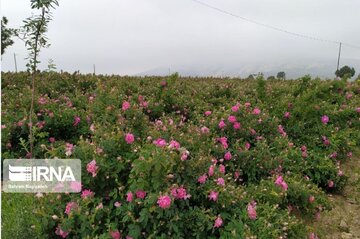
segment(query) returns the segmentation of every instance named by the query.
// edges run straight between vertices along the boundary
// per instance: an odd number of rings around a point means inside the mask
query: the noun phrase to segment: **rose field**
[[[334,205],[328,195],[342,195],[353,173],[344,169],[344,165],[359,159],[360,129],[360,81],[310,79],[309,75],[296,80],[279,80],[220,78],[187,78],[174,74],[168,77],[137,77],[47,73],[37,73],[33,125],[28,125],[31,100],[31,82],[27,73],[2,73],[2,159],[29,158],[80,159],[82,163],[82,183],[73,187],[81,187],[81,193],[38,193],[34,194],[2,193],[3,235],[7,238],[127,238],[271,238],[327,238],[326,230],[319,230],[316,223],[325,214],[331,211]],[[31,155],[29,139],[29,126],[34,129],[34,149]],[[355,191],[360,190],[360,178]]]

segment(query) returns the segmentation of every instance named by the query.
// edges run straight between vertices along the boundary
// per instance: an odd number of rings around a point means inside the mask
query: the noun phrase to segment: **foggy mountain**
[[[292,78],[293,79],[309,74],[313,77],[328,78],[334,78],[337,65],[336,58],[332,61],[328,60],[310,60],[309,60],[286,62],[287,63],[275,62],[271,64],[250,62],[246,63],[230,64],[228,63],[206,66],[199,64],[172,66],[167,67],[163,66],[138,73],[139,76],[152,75],[164,76],[176,72],[183,76],[215,76],[219,77],[223,76],[240,77],[246,77],[251,74],[255,74],[262,72],[266,77],[271,76],[275,76],[280,71],[284,71],[288,79]],[[356,72],[355,77],[360,73],[360,59],[341,59],[340,66],[348,65],[355,68]]]

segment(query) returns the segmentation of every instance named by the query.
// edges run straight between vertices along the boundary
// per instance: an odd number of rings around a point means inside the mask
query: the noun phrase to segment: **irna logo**
[[[2,180],[3,184],[2,190],[6,192],[17,192],[21,193],[26,192],[32,193],[36,192],[57,193],[61,192],[64,193],[76,193],[81,192],[81,161],[78,159],[5,159],[3,162]]]
[[[56,180],[60,182],[71,181],[76,181],[73,173],[71,167],[67,166],[66,167],[62,166],[57,167],[49,166],[37,166],[31,167],[13,166],[9,165],[9,180],[12,181],[47,181],[47,182]]]

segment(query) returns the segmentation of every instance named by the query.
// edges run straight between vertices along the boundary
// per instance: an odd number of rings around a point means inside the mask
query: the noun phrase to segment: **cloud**
[[[316,64],[328,65],[328,62],[336,62],[338,47],[337,45],[298,38],[243,21],[202,6],[190,0],[105,0],[101,1],[77,0],[62,0],[59,7],[54,11],[54,19],[50,25],[49,36],[52,46],[41,52],[42,68],[46,68],[47,62],[50,58],[54,60],[59,70],[91,72],[95,63],[98,73],[134,74],[160,68],[181,68],[195,74],[197,68],[200,74],[205,69],[215,68],[230,75],[237,66],[245,65],[249,68],[260,69],[263,64],[263,71],[271,69],[275,72],[282,64],[293,62],[301,75],[301,69]],[[250,1],[240,0],[201,0],[207,3],[239,15],[261,22],[304,34],[360,45],[360,24],[358,12],[360,5],[358,0],[339,1],[335,0],[308,0],[296,1],[280,0],[266,1],[254,0]],[[10,26],[18,27],[23,19],[31,15],[29,0],[2,0],[3,15],[8,16]],[[25,69],[26,50],[22,42],[17,41],[3,57],[2,70],[13,70],[14,66],[12,53],[17,53],[19,68]],[[360,70],[359,60],[360,49],[343,48],[342,58]],[[329,66],[327,76],[333,75],[333,69]],[[305,65],[295,63],[306,61]],[[245,70],[242,74],[248,74]]]

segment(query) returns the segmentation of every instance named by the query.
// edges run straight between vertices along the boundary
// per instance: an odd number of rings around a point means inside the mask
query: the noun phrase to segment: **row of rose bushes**
[[[29,154],[27,113],[30,100],[30,89],[26,74],[7,74],[3,74],[2,153],[3,158],[31,157],[38,158],[80,158],[83,165],[82,190],[81,194],[37,194],[39,202],[35,212],[42,224],[45,237],[80,238],[240,238],[255,236],[259,238],[316,238],[313,228],[305,227],[301,217],[319,218],[321,212],[330,208],[325,192],[341,191],[347,180],[341,169],[342,162],[352,156],[351,149],[360,142],[359,101],[360,88],[358,82],[312,80],[308,77],[293,81],[265,81],[260,78],[255,81],[232,79],[185,79],[174,75],[168,78],[147,77],[143,78],[60,74],[41,75],[37,81],[36,110],[37,120],[34,124],[36,143],[33,155]]]

